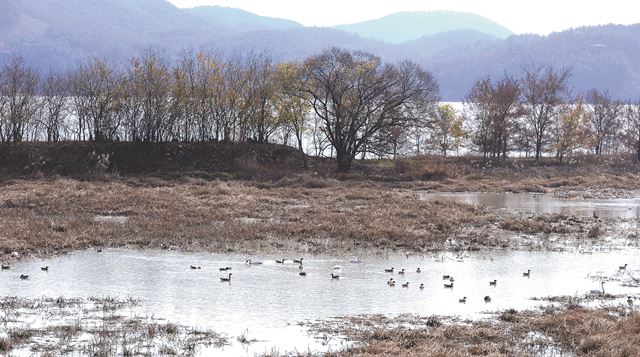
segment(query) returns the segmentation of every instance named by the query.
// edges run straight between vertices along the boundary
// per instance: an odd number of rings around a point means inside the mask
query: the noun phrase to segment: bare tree
[[[485,159],[489,155],[494,159],[499,160],[502,154],[502,159],[506,159],[514,122],[521,114],[518,105],[520,94],[519,82],[509,75],[505,75],[495,84],[489,79],[481,79],[476,82],[465,99],[465,109],[474,122],[474,143]]]
[[[299,84],[299,91],[308,95],[308,100],[315,112],[323,121],[323,131],[335,149],[338,171],[348,171],[355,156],[382,130],[390,131],[391,128],[409,126],[418,118],[410,107],[423,108],[423,103],[434,103],[438,96],[438,87],[431,75],[421,69],[415,63],[405,62],[398,65],[383,64],[379,58],[367,53],[346,51],[334,48],[306,60],[304,64],[304,74]]]
[[[521,89],[523,110],[526,114],[525,117],[534,137],[535,149],[535,156],[536,160],[540,158],[545,142],[548,138],[548,132],[553,124],[558,118],[563,104],[568,93],[567,81],[571,75],[568,69],[555,70],[552,66],[528,66],[524,68],[524,76],[521,81]]]
[[[89,138],[98,141],[112,140],[116,138],[120,123],[120,117],[118,112],[120,84],[120,76],[112,65],[107,64],[104,60],[96,58],[87,63],[80,66],[71,76],[71,82],[73,105],[78,122],[78,138],[82,140],[86,139],[86,134],[89,133]]]
[[[612,99],[607,91],[602,92],[593,88],[588,93],[586,99],[589,104],[588,109],[588,124],[589,129],[590,143],[596,155],[602,154],[607,145],[611,146],[619,129],[620,122],[619,118],[623,110],[623,106],[621,102]]]
[[[640,101],[637,103],[628,102],[626,106],[625,116],[626,122],[628,140],[632,149],[635,153],[636,157],[640,160]]]
[[[60,140],[61,129],[64,120],[67,114],[69,99],[69,90],[67,77],[57,73],[50,73],[46,78],[42,85],[41,94],[42,100],[41,121],[45,127],[46,135],[46,140],[56,142]]]
[[[37,90],[39,78],[37,71],[26,66],[22,58],[18,57],[13,57],[5,66],[0,69],[0,141],[7,142],[19,142],[23,141],[25,134],[25,130],[31,121],[35,120],[39,107],[39,103],[37,95]]]

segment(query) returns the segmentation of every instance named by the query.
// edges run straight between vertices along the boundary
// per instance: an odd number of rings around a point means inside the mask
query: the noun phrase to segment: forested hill
[[[416,32],[412,21],[405,21],[406,29],[397,29],[399,35],[394,39],[387,39],[351,28],[346,31],[333,28],[309,28],[287,20],[268,18],[229,8],[180,9],[163,0],[88,0],[78,1],[56,0],[39,1],[1,0],[0,5],[0,63],[17,54],[42,71],[63,71],[73,68],[86,58],[98,56],[122,63],[149,47],[162,48],[167,58],[172,61],[184,48],[210,50],[218,53],[269,52],[277,60],[300,60],[327,47],[334,46],[371,52],[390,61],[409,59],[417,61],[434,74],[440,84],[443,100],[461,100],[473,82],[481,76],[517,72],[524,64],[547,63],[572,69],[571,85],[577,93],[591,88],[606,89],[614,96],[623,99],[640,99],[640,25],[624,26],[612,25],[574,29],[545,36],[523,35],[509,35],[509,30],[484,18],[473,17],[477,20],[464,29],[455,18],[459,13],[447,13],[452,19],[443,23],[433,23]],[[385,22],[374,22],[375,28],[384,29]]]

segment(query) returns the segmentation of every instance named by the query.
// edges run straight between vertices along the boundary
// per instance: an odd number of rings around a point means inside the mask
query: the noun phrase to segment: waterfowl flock
[[[401,282],[397,282],[393,277],[389,277],[386,282],[389,287],[395,287],[397,283],[403,288],[408,289],[417,285],[421,291],[429,288],[424,283],[419,281],[410,281],[412,276],[412,271],[424,277],[422,268],[418,267],[414,270],[400,267],[397,271],[395,267],[385,268],[381,269],[384,273],[397,274],[403,278]],[[304,257],[297,259],[275,259],[269,261],[271,266],[290,264],[288,266],[296,263],[300,271],[296,274],[301,277],[306,277],[308,273],[303,270]],[[222,266],[217,268],[221,272],[227,272],[227,275],[219,277],[219,281],[225,283],[231,283],[233,273],[228,271],[232,270],[232,266]],[[343,271],[343,265],[333,265],[328,276],[332,280],[341,280],[341,275]],[[454,277],[450,274],[441,275],[444,289],[449,289],[454,290]],[[600,289],[588,290],[586,295],[596,296],[600,297],[605,295],[604,280],[600,284]],[[249,258],[244,261],[248,269],[254,265],[263,265],[262,261]],[[628,264],[626,263],[618,267],[619,274],[629,274]],[[626,300],[629,307],[633,309],[636,297],[629,296]],[[529,269],[521,274],[523,278],[531,278],[533,270]],[[199,265],[188,265],[189,270],[201,270],[204,268]],[[348,261],[354,264],[358,264],[363,263],[358,256]],[[488,294],[482,298],[485,303],[492,303],[492,298]],[[497,287],[497,279],[493,279],[488,281],[490,287]],[[459,303],[464,304],[468,303],[468,297],[457,298]],[[29,280],[29,274],[19,274],[20,280]],[[1,270],[7,270],[11,269],[10,265],[6,264],[0,264]],[[49,266],[40,266],[41,272],[49,272]],[[405,276],[409,279],[405,281]]]

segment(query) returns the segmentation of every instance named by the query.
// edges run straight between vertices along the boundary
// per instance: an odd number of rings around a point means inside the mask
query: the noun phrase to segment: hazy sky
[[[579,26],[613,23],[628,24],[640,22],[640,0],[634,0],[495,0],[316,0],[312,1],[306,0],[168,0],[179,7],[191,7],[205,5],[216,5],[240,8],[260,15],[290,19],[308,26],[329,26],[378,18],[393,12],[408,11],[448,10],[473,12],[491,19],[507,27],[517,33],[536,33],[543,34]]]

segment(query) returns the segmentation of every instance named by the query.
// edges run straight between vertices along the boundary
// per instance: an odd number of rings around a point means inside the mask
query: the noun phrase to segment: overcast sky
[[[447,10],[473,12],[491,19],[507,27],[516,33],[534,33],[543,34],[579,26],[613,23],[628,24],[640,22],[640,0],[634,0],[463,0],[291,0],[168,0],[179,7],[190,7],[206,5],[217,5],[238,8],[265,16],[278,17],[294,20],[308,26],[331,26],[339,24],[352,23],[381,17],[394,12],[405,11]]]

